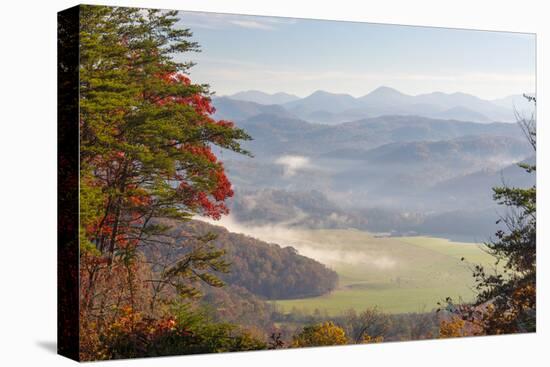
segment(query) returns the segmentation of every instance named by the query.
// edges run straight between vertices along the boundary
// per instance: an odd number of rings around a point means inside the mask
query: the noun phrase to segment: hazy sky
[[[462,30],[377,24],[231,15],[207,13],[180,12],[181,20],[179,24],[192,30],[194,40],[201,45],[202,52],[184,54],[182,58],[198,62],[190,71],[193,82],[208,83],[218,96],[245,90],[256,89],[271,93],[283,91],[301,96],[305,96],[319,89],[337,93],[346,93],[356,96],[361,96],[382,85],[395,88],[405,93],[414,95],[436,91],[469,93],[484,98],[498,98],[513,94],[528,93],[535,91],[535,35],[529,34]]]

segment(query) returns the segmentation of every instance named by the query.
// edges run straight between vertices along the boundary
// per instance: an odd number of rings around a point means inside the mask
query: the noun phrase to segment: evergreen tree
[[[500,334],[524,332],[534,332],[536,328],[536,185],[527,188],[511,187],[506,186],[493,188],[495,201],[507,208],[507,212],[497,222],[505,227],[497,231],[493,241],[486,243],[488,250],[496,259],[496,265],[501,264],[504,269],[500,272],[489,271],[480,265],[474,267],[474,274],[478,296],[474,305],[463,305],[456,308],[450,304],[452,310],[457,311],[468,324],[462,324],[472,334]],[[518,123],[532,147],[536,152],[536,119],[534,115],[529,118],[518,116]],[[536,164],[520,163],[520,167],[530,174],[536,174]],[[525,97],[536,105],[535,97]]]
[[[189,70],[194,64],[175,60],[186,53],[199,51],[198,44],[190,40],[191,31],[176,26],[178,12],[97,6],[81,6],[79,35],[80,39],[80,209],[81,257],[80,276],[82,325],[85,329],[92,324],[97,331],[106,323],[107,315],[118,316],[123,305],[138,309],[151,302],[138,302],[139,294],[169,285],[181,294],[192,294],[192,281],[203,281],[214,286],[223,285],[214,273],[227,271],[228,264],[222,260],[223,252],[208,244],[211,238],[202,238],[189,244],[186,257],[174,264],[146,261],[138,250],[140,246],[174,245],[165,234],[167,228],[154,219],[161,218],[187,219],[196,214],[217,218],[229,212],[224,201],[234,194],[222,164],[212,152],[213,145],[239,153],[249,154],[240,147],[240,141],[249,139],[248,135],[229,121],[215,120],[208,85],[193,84],[189,78]]]

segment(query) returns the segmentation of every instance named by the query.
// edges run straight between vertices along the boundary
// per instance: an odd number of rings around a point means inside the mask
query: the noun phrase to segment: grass
[[[453,242],[445,239],[426,237],[391,237],[380,238],[359,230],[314,230],[299,232],[300,238],[296,247],[301,253],[319,260],[335,270],[340,276],[340,286],[330,294],[319,297],[291,300],[279,300],[273,302],[284,311],[289,311],[293,308],[307,312],[312,312],[316,309],[334,315],[351,308],[359,310],[372,307],[391,313],[418,312],[429,311],[437,307],[437,301],[443,301],[447,296],[467,301],[474,298],[472,272],[471,268],[475,263],[490,266],[494,263],[494,259],[486,253],[481,245],[469,243]]]

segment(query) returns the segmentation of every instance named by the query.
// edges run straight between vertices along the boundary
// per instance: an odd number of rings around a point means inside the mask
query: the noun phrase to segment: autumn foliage
[[[443,321],[440,330],[442,336],[487,335],[536,332],[536,185],[527,188],[506,186],[493,188],[493,198],[507,209],[496,223],[504,227],[496,231],[494,239],[486,244],[489,252],[495,259],[495,265],[501,265],[502,270],[487,269],[479,265],[475,266],[473,273],[478,294],[476,301],[470,304],[455,305],[449,298],[447,309],[454,315],[452,321]],[[536,151],[536,120],[534,115],[526,118],[518,115],[518,123],[531,147]],[[536,172],[536,164],[519,163],[519,167],[531,175]],[[531,102],[536,103],[536,97],[524,96]]]
[[[333,345],[343,345],[348,344],[348,342],[344,329],[329,321],[324,323],[310,326],[304,328],[303,331],[293,337],[292,346],[295,347],[328,346]]]
[[[188,76],[189,63],[174,61],[173,55],[198,50],[198,44],[189,41],[190,30],[174,28],[176,12],[93,6],[82,6],[80,36],[80,220],[80,276],[81,358],[86,360],[118,357],[125,354],[113,350],[113,345],[120,345],[120,335],[132,335],[128,340],[135,350],[125,356],[136,356],[153,352],[140,345],[176,332],[168,308],[175,300],[196,295],[194,283],[205,282],[212,286],[224,285],[215,274],[227,271],[227,265],[222,258],[223,253],[209,245],[210,237],[188,242],[184,260],[171,265],[158,258],[153,262],[143,256],[142,247],[174,245],[165,235],[167,228],[154,221],[158,218],[173,218],[184,220],[196,214],[218,219],[229,212],[224,201],[234,194],[222,164],[211,150],[215,146],[245,154],[238,141],[250,138],[230,121],[213,119],[214,109],[207,86],[194,84]]]

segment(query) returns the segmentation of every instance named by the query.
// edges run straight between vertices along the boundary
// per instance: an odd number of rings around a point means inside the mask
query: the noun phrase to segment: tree
[[[293,337],[291,346],[296,347],[329,346],[334,345],[342,345],[349,344],[344,330],[341,327],[337,326],[332,322],[328,321],[320,324],[305,327],[301,332]]]
[[[174,53],[197,51],[197,44],[187,41],[191,34],[188,30],[174,29],[176,13],[149,10],[145,13],[137,9],[83,6],[82,11],[80,67],[81,163],[83,194],[86,204],[83,216],[86,234],[97,249],[112,256],[121,245],[142,240],[152,233],[158,233],[159,229],[149,225],[149,218],[160,217],[186,218],[194,212],[217,218],[228,212],[223,201],[234,194],[222,166],[211,151],[212,144],[242,153],[238,140],[248,139],[247,135],[228,121],[216,121],[209,116],[215,111],[210,102],[207,86],[193,84],[185,74],[192,64],[175,62],[171,57]]]
[[[363,343],[381,342],[387,334],[391,326],[391,320],[389,315],[382,313],[376,308],[369,308],[358,314],[355,310],[351,309],[344,314],[344,322],[347,333],[353,341],[353,342],[358,344]]]
[[[527,332],[534,332],[536,328],[536,184],[531,187],[523,188],[505,186],[493,188],[494,198],[500,205],[504,205],[509,210],[496,222],[503,224],[504,228],[496,232],[494,240],[486,243],[488,250],[495,258],[497,264],[503,264],[504,270],[500,272],[490,272],[480,265],[474,267],[474,274],[478,296],[473,305],[450,306],[452,311],[461,315],[463,319],[471,324],[475,334],[497,334]],[[536,153],[536,120],[534,114],[528,118],[517,115],[519,125],[533,149]],[[519,166],[533,175],[536,171],[536,164],[520,163]],[[536,105],[536,98],[526,96],[527,99]]]
[[[439,338],[450,338],[466,336],[470,335],[466,329],[466,322],[460,317],[454,315],[448,320],[442,320],[440,324],[439,333]]]
[[[181,306],[173,311],[175,315],[156,319],[145,318],[127,309],[116,322],[110,325],[104,336],[105,340],[102,359],[137,358],[145,356],[159,356],[206,353],[257,350],[268,349],[268,344],[248,331],[227,323],[217,323],[212,321],[208,314],[201,310],[193,310],[186,306]]]
[[[143,310],[145,304],[136,300],[138,292],[146,293],[159,284],[172,286],[176,292],[188,294],[192,289],[192,282],[199,280],[214,286],[223,285],[215,273],[227,271],[227,264],[222,261],[223,252],[208,245],[211,238],[199,239],[189,246],[186,257],[175,264],[146,261],[138,249],[144,246],[173,246],[174,242],[165,235],[167,228],[157,218],[187,219],[196,213],[217,219],[229,212],[224,201],[234,194],[222,164],[212,152],[213,145],[239,153],[248,154],[240,145],[240,141],[249,139],[248,135],[229,121],[214,120],[208,85],[193,84],[187,75],[192,63],[175,61],[173,55],[199,51],[198,44],[189,40],[192,34],[189,30],[176,28],[177,12],[96,6],[81,6],[79,35],[80,39],[80,223],[81,265],[80,269],[81,311],[83,327],[103,328],[108,314],[117,318],[123,306]],[[112,286],[125,281],[126,287]]]

